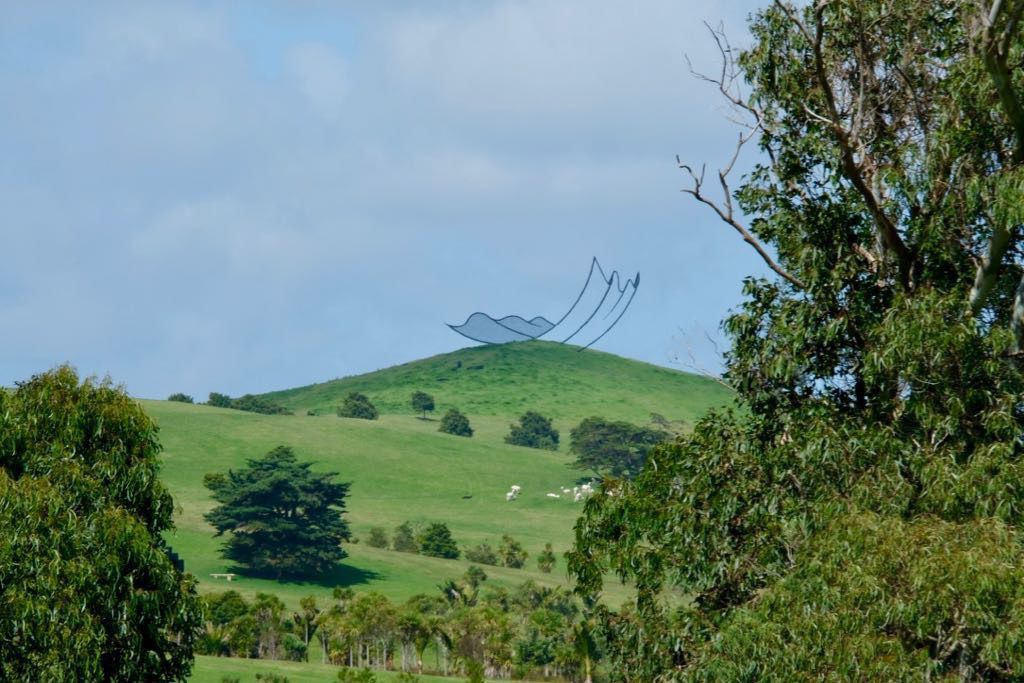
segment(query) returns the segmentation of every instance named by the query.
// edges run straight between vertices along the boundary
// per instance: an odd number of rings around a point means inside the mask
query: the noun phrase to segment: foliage
[[[557,450],[559,441],[559,432],[552,427],[551,420],[534,411],[528,411],[523,414],[518,422],[510,426],[510,431],[504,440],[509,444],[548,450]]]
[[[350,484],[333,482],[336,473],[313,473],[309,462],[299,463],[291,448],[279,446],[259,459],[249,459],[245,469],[224,474],[207,474],[203,481],[219,505],[204,516],[217,531],[217,536],[231,531],[231,536],[224,544],[222,554],[255,575],[282,577],[317,576],[334,567],[345,555],[340,543],[351,538],[347,523],[342,517]]]
[[[173,402],[180,402],[192,404],[195,402],[192,396],[180,392],[178,393],[174,393],[168,396],[167,400]]]
[[[485,541],[475,546],[464,550],[465,559],[469,561],[487,565],[495,566],[499,565],[499,557],[491,545]]]
[[[514,568],[522,568],[525,564],[528,554],[520,543],[508,535],[503,535],[498,550],[498,554],[504,567]]]
[[[375,420],[378,418],[378,412],[376,408],[364,394],[357,392],[351,392],[345,398],[341,406],[338,407],[337,414],[339,417]]]
[[[599,417],[587,417],[570,431],[570,452],[576,456],[574,466],[580,469],[591,470],[600,475],[618,477],[634,478],[641,470],[651,447],[667,439],[669,435],[664,431],[634,425],[624,421],[612,421]]]
[[[366,542],[370,547],[379,548],[385,548],[389,547],[390,543],[386,533],[384,529],[380,527],[375,526],[370,528]]]
[[[192,579],[175,568],[161,534],[172,529],[172,500],[157,477],[159,445],[156,425],[120,387],[90,379],[81,382],[72,368],[66,366],[35,376],[12,391],[0,391],[0,559],[0,679],[61,681],[82,680],[184,680],[189,675],[201,611]]]
[[[474,432],[467,417],[455,408],[450,408],[442,418],[438,431],[454,435],[466,437],[472,437]]]
[[[420,549],[419,543],[416,539],[413,529],[410,523],[407,521],[397,526],[392,537],[392,547],[395,551],[414,553],[418,553]]]
[[[1023,127],[1020,22],[1024,4],[845,0],[793,8],[782,1],[754,16],[752,45],[733,72],[728,47],[721,91],[754,118],[765,160],[722,205],[708,197],[696,172],[690,191],[755,246],[777,279],[747,279],[744,303],[724,323],[732,339],[725,379],[737,389],[743,410],[712,412],[675,444],[654,448],[641,475],[587,501],[569,564],[584,595],[597,596],[606,569],[636,583],[635,608],[617,613],[598,610],[614,670],[629,680],[943,679],[1006,680],[1024,678],[1024,632],[1019,617],[1024,579],[1024,552],[1018,538],[1024,510],[1020,349],[1024,340],[1024,294],[1014,295],[1021,277]],[[668,587],[692,595],[692,603],[680,608],[663,599]],[[752,220],[748,228],[733,211],[732,201]],[[751,96],[741,97],[735,85],[750,82]],[[727,187],[728,168],[715,182]]]
[[[556,563],[556,557],[553,551],[551,543],[546,543],[544,549],[538,554],[537,561],[538,567],[542,572],[547,573],[551,572]]]
[[[447,525],[443,523],[429,523],[417,539],[420,552],[424,555],[449,559],[459,558],[460,552]]]
[[[422,413],[422,419],[426,419],[426,412],[432,412],[435,408],[434,398],[430,394],[417,390],[411,396],[411,405],[414,411]]]

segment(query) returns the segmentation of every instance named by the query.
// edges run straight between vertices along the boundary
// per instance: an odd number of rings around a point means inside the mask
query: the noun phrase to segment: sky
[[[211,390],[234,395],[286,388],[374,370],[471,345],[449,329],[475,311],[557,319],[575,299],[595,255],[606,269],[643,276],[631,309],[595,348],[663,366],[718,372],[726,342],[718,324],[740,302],[743,277],[767,273],[754,252],[705,208],[680,191],[686,184],[674,157],[718,167],[728,161],[737,132],[714,88],[690,75],[686,57],[700,70],[717,69],[718,54],[703,22],[724,26],[734,44],[744,46],[751,2],[564,0],[483,0],[443,2],[133,2],[0,3],[0,385],[10,385],[66,361],[85,375],[109,376],[138,397],[161,398],[179,390],[203,400]]]

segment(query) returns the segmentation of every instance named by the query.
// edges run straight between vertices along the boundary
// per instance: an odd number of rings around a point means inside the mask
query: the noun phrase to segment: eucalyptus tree
[[[107,381],[81,380],[69,366],[35,376],[10,391],[0,390],[0,679],[35,681],[113,680],[186,680],[191,670],[194,645],[202,630],[202,612],[193,577],[178,568],[162,535],[172,529],[173,500],[159,479],[157,425],[125,391]]]
[[[637,585],[635,608],[617,614],[599,608],[612,668],[630,680],[812,678],[902,679],[951,676],[985,679],[1024,677],[1024,560],[1020,527],[1024,517],[1022,441],[1024,430],[1024,270],[1021,257],[1024,214],[1024,138],[1022,0],[826,0],[798,6],[779,0],[752,17],[752,47],[738,53],[715,31],[724,58],[721,71],[706,77],[747,122],[727,163],[716,173],[685,163],[686,191],[750,246],[772,275],[744,281],[745,300],[723,325],[732,338],[724,379],[735,388],[741,410],[710,413],[681,441],[653,449],[640,476],[586,502],[570,564],[584,594],[596,595],[609,568]],[[741,147],[756,143],[761,159],[736,187],[731,180]],[[680,608],[664,598],[667,587],[690,593],[693,602]]]

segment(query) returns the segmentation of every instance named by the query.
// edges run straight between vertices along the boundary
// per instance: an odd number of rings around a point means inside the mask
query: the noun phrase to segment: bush
[[[443,523],[430,523],[418,539],[420,552],[425,555],[450,559],[457,559],[460,553],[448,527]]]
[[[404,522],[395,529],[392,539],[392,547],[395,551],[415,553],[418,553],[420,549],[419,543],[416,541],[414,532],[409,522]]]
[[[378,548],[387,548],[389,545],[389,540],[383,528],[374,526],[370,529],[366,543],[371,547]]]
[[[502,542],[498,549],[498,553],[503,565],[510,568],[522,568],[525,564],[528,554],[523,548],[521,544],[508,535],[502,536]]]
[[[368,668],[357,669],[344,667],[338,671],[337,678],[340,683],[376,683],[377,679],[373,671]]]
[[[488,543],[484,542],[472,548],[465,549],[464,553],[465,557],[468,561],[486,565],[499,566],[499,559],[497,553]]]
[[[357,392],[352,392],[346,396],[343,403],[337,410],[337,415],[341,417],[372,420],[376,420],[379,414],[376,408],[364,394]]]
[[[510,426],[510,433],[505,437],[504,441],[509,444],[548,450],[558,450],[559,434],[552,426],[551,420],[534,411],[528,411],[521,417],[519,422]]]
[[[438,431],[458,436],[473,437],[473,430],[470,425],[468,418],[457,409],[453,408],[446,412],[441,421]]]
[[[546,543],[544,549],[537,557],[537,562],[539,570],[544,573],[550,573],[552,570],[556,562],[556,557],[553,551],[551,543]]]
[[[167,399],[168,401],[188,403],[190,404],[194,403],[193,397],[183,393],[172,393]]]

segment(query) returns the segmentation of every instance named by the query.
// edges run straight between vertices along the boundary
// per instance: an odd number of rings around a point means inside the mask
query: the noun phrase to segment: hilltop
[[[294,415],[261,415],[229,409],[162,401],[143,401],[144,408],[159,422],[164,448],[162,477],[175,499],[177,531],[167,539],[198,578],[202,592],[232,588],[250,596],[261,590],[275,593],[292,606],[310,592],[326,598],[335,584],[379,591],[396,600],[421,592],[435,592],[440,581],[463,574],[470,563],[371,548],[365,542],[347,545],[349,555],[335,576],[316,582],[300,583],[240,578],[229,584],[212,576],[231,569],[219,555],[220,541],[202,517],[214,504],[202,482],[204,474],[236,468],[279,445],[292,446],[301,460],[313,460],[315,470],[338,472],[339,480],[352,482],[347,515],[356,538],[365,539],[372,525],[391,531],[401,522],[445,521],[462,548],[486,541],[495,546],[506,533],[521,541],[531,556],[525,570],[485,567],[491,582],[509,587],[529,578],[547,585],[569,585],[561,553],[571,547],[573,526],[581,507],[567,498],[547,497],[587,474],[569,467],[568,432],[580,419],[593,414],[647,424],[652,412],[690,424],[711,407],[731,402],[729,391],[712,380],[603,353],[541,342],[525,342],[493,347],[470,348],[358,376],[263,395],[296,411]],[[529,408],[553,416],[563,441],[559,452],[541,451],[504,444],[510,421]],[[438,433],[438,419],[420,420],[409,405],[410,393],[421,389],[435,395],[438,414],[455,405],[468,415],[476,434],[470,439]],[[378,421],[336,418],[335,407],[349,391],[364,391],[382,412]],[[554,574],[540,574],[533,558],[550,541],[560,557]],[[610,604],[620,604],[629,589],[612,584],[605,595]],[[503,495],[514,482],[524,487],[520,499],[509,504]]]
[[[536,410],[563,423],[594,415],[646,423],[653,412],[690,423],[710,407],[731,402],[731,392],[712,379],[588,349],[580,352],[578,347],[543,341],[529,341],[467,348],[357,376],[347,377],[302,387],[267,393],[262,397],[297,411],[332,415],[346,394],[355,390],[366,394],[383,413],[409,414],[409,395],[418,389],[434,395],[439,413],[453,405],[469,415],[515,417],[527,410]]]

